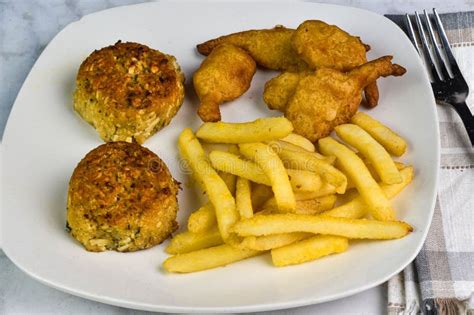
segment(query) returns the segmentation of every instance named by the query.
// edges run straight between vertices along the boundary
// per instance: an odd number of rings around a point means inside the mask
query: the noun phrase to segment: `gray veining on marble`
[[[65,26],[87,14],[115,6],[146,2],[129,0],[30,0],[0,0],[0,139],[2,136],[5,123],[15,98],[22,84],[33,64],[50,40]],[[0,314],[149,314],[86,300],[49,288],[32,279],[17,268],[0,250]],[[344,299],[319,305],[277,312],[279,314],[385,314],[386,294],[385,286],[378,287]],[[437,7],[440,12],[450,12],[474,10],[474,0],[423,0],[419,1],[411,0],[398,1],[394,0],[332,0],[319,1],[340,4],[368,9],[382,14],[389,13],[402,13],[428,8]]]

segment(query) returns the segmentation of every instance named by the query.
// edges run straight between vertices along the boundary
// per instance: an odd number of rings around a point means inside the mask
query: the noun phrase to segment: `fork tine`
[[[416,21],[418,28],[419,33],[422,43],[423,50],[426,62],[427,62],[433,78],[435,82],[437,81],[441,81],[440,76],[433,61],[432,55],[428,45],[427,39],[424,30],[422,22],[419,15],[417,11],[415,11],[415,15]]]
[[[418,54],[422,55],[421,54],[419,50],[419,44],[415,34],[414,30],[409,14],[405,14],[405,21],[408,32],[409,37],[411,41],[418,53]]]
[[[438,69],[440,70],[443,77],[442,79],[446,80],[450,78],[444,59],[443,59],[440,51],[438,45],[438,43],[434,35],[430,17],[426,10],[423,10],[427,26],[428,26],[428,30],[432,44],[434,48],[435,54],[437,58],[438,62]]]
[[[440,18],[435,8],[433,8],[433,12],[439,36],[442,42],[442,44],[449,62],[453,75],[457,74],[461,74],[461,72],[455,59],[450,46],[447,36]]]

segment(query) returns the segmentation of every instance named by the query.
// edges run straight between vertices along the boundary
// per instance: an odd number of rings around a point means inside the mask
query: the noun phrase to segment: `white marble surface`
[[[129,0],[44,0],[40,1],[26,0],[0,0],[0,137],[1,137],[7,117],[18,91],[35,60],[51,39],[67,24],[87,14],[115,6],[144,2]],[[51,289],[31,279],[16,267],[0,250],[0,314],[143,314],[147,312],[140,312],[89,301]],[[381,314],[386,312],[386,286],[382,285],[350,297],[324,304],[277,312],[281,314]],[[424,0],[420,1],[410,0],[399,1],[391,0],[372,1],[368,0],[337,0],[333,1],[318,1],[341,4],[369,9],[382,14],[389,13],[402,13],[435,7],[441,12],[450,12],[474,10],[474,0]]]

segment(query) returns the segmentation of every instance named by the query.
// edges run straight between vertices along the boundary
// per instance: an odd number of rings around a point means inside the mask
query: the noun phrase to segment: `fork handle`
[[[469,108],[465,102],[460,102],[462,103],[457,103],[451,104],[454,108],[462,120],[467,132],[472,145],[474,146],[474,117],[469,109]]]

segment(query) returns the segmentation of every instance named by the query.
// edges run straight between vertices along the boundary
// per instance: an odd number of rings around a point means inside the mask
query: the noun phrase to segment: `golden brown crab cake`
[[[77,239],[87,250],[96,252],[108,250],[114,250],[122,252],[145,249],[161,243],[177,229],[176,215],[178,210],[177,196],[179,184],[172,176],[164,162],[154,153],[136,143],[120,142],[105,143],[90,152],[80,161],[72,175],[69,185],[67,204],[67,224],[73,237]]]
[[[114,45],[97,50],[87,57],[81,65],[76,80],[76,90],[74,94],[74,109],[88,122],[95,127],[102,139],[107,142],[112,141],[122,141],[143,143],[146,139],[168,124],[182,105],[184,98],[184,76],[175,58],[141,44],[129,42],[123,43],[119,41]]]

